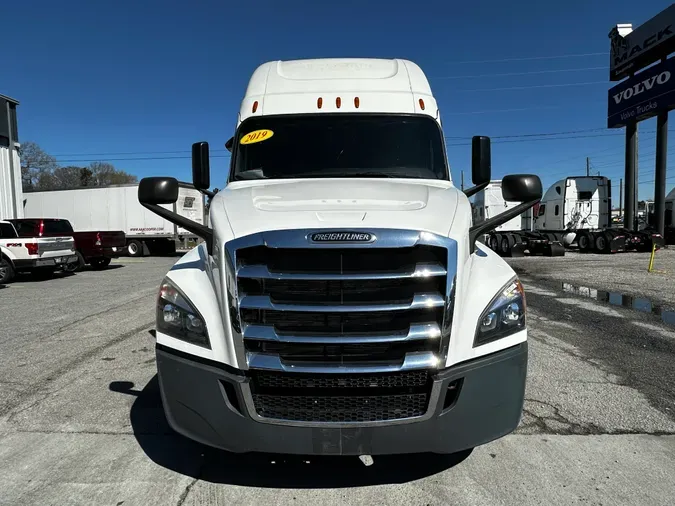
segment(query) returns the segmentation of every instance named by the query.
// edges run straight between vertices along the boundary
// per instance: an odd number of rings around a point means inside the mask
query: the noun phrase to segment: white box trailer
[[[16,108],[18,101],[0,94],[0,220],[23,218],[21,168],[18,150]]]
[[[97,188],[86,188],[67,190],[33,192],[25,194],[24,214],[26,218],[60,218],[69,220],[76,231],[123,231],[127,237],[128,256],[138,256],[170,253],[176,251],[176,243],[198,239],[194,234],[164,219],[142,206],[138,200],[138,183]],[[205,207],[204,196],[190,184],[181,183],[179,187],[179,195],[176,203],[162,206],[201,224],[205,223]]]

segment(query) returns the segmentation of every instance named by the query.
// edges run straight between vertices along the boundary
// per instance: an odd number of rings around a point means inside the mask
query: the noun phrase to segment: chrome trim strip
[[[270,310],[292,312],[309,312],[332,313],[359,312],[394,311],[399,311],[442,307],[446,304],[444,297],[438,293],[434,294],[415,294],[412,301],[408,303],[393,303],[383,304],[323,305],[276,303],[272,302],[269,296],[257,296],[245,295],[239,299],[239,305],[240,309],[247,309]]]
[[[240,267],[237,273],[238,278],[272,279],[278,280],[377,280],[420,278],[444,276],[448,273],[444,267],[437,263],[418,263],[415,267],[414,271],[401,272],[359,273],[334,274],[324,273],[292,273],[272,272],[264,265],[253,265]]]
[[[253,420],[264,423],[286,426],[307,427],[344,428],[370,427],[384,425],[400,425],[424,421],[430,419],[436,412],[440,398],[443,381],[434,381],[430,391],[426,414],[419,416],[392,420],[368,422],[309,422],[269,418],[261,416],[256,411],[253,399],[249,380],[241,384],[242,395],[248,414]]]
[[[278,355],[253,352],[247,352],[247,362],[250,369],[255,369],[288,372],[305,373],[374,373],[397,372],[424,369],[436,369],[439,363],[438,357],[432,352],[417,352],[405,354],[404,362],[363,365],[347,364],[343,363],[321,362],[311,365],[307,362],[301,363],[284,363]]]
[[[269,341],[285,343],[316,344],[363,344],[412,341],[438,339],[441,334],[440,328],[436,322],[423,324],[411,324],[407,334],[387,334],[379,335],[365,334],[359,335],[355,334],[349,335],[278,335],[273,326],[259,325],[245,325],[243,332],[244,340],[263,341]]]

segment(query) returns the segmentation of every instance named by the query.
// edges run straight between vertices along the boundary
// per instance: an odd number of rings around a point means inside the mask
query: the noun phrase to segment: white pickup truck
[[[7,221],[0,221],[0,284],[7,283],[12,279],[17,272],[31,272],[41,274],[49,274],[77,261],[73,237],[48,237],[20,238],[13,224]]]
[[[146,208],[205,240],[181,258],[161,281],[156,308],[156,356],[163,406],[171,427],[189,438],[234,452],[369,455],[419,452],[460,453],[514,431],[522,414],[528,358],[524,290],[515,273],[503,259],[475,239],[533,206],[542,196],[541,182],[536,175],[510,175],[501,180],[504,199],[521,203],[478,225],[473,225],[469,197],[490,183],[490,138],[473,137],[472,178],[475,186],[462,192],[452,183],[438,107],[423,71],[411,61],[396,59],[321,59],[264,63],[253,73],[241,105],[234,136],[226,145],[232,152],[229,173],[217,175],[226,185],[216,194],[210,190],[209,147],[204,141],[193,145],[193,185],[211,198],[208,227],[185,218],[162,206],[178,199],[178,180],[168,177],[145,178],[139,184],[138,199]]]

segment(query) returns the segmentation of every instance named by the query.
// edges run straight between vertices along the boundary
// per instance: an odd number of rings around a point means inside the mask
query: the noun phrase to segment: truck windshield
[[[235,137],[231,175],[231,180],[302,178],[364,177],[386,177],[449,180],[441,129],[433,118],[422,116],[413,116],[362,114],[314,114],[258,117],[251,118],[242,123]]]

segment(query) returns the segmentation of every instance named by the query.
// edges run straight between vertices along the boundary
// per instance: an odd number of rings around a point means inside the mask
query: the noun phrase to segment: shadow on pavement
[[[156,374],[142,391],[134,390],[134,383],[122,381],[112,382],[109,387],[111,391],[136,396],[130,414],[131,425],[138,443],[147,456],[157,464],[178,473],[212,483],[269,488],[302,488],[306,489],[341,488],[410,482],[442,472],[460,463],[470,456],[471,450],[454,455],[417,454],[398,456],[375,456],[372,466],[365,466],[358,457],[344,456],[297,456],[254,453],[236,454],[201,445],[173,432],[165,419]]]

